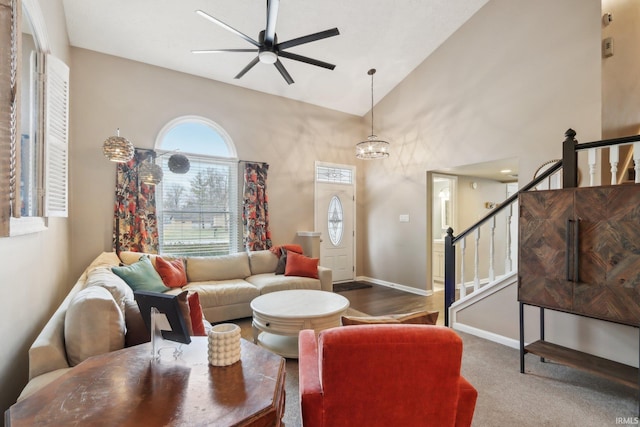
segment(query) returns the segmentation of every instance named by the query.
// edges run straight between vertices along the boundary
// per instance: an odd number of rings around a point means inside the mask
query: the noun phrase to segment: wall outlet
[[[403,214],[399,216],[399,221],[402,222],[408,223],[409,221],[409,215],[407,214]]]

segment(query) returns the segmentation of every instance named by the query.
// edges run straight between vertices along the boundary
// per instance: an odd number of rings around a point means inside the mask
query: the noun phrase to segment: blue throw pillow
[[[165,286],[160,276],[155,269],[147,255],[142,255],[138,261],[128,266],[116,267],[111,268],[113,272],[124,280],[134,291],[141,290],[156,292],[164,292],[171,289]]]

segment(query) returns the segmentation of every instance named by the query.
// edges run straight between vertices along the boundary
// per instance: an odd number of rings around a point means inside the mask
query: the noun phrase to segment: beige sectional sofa
[[[72,369],[74,365],[91,356],[123,348],[126,344],[127,330],[126,316],[135,303],[132,290],[123,280],[111,271],[111,267],[136,262],[142,254],[131,252],[122,252],[119,258],[114,252],[105,252],[100,255],[87,267],[69,293],[35,340],[29,351],[29,382],[20,395],[19,400],[27,396]],[[319,289],[332,292],[332,273],[330,269],[318,267],[318,278],[278,275],[274,274],[279,258],[268,250],[213,257],[195,257],[186,259],[187,285],[181,288],[174,288],[166,292],[177,294],[184,290],[197,291],[205,319],[212,323],[251,316],[250,302],[254,298],[265,293],[289,289]],[[155,264],[155,255],[150,255],[151,261]]]
[[[188,285],[166,292],[176,294],[184,290],[198,291],[205,318],[212,323],[251,316],[250,302],[259,295],[280,290],[299,289],[314,289],[332,291],[332,270],[318,266],[318,279],[306,277],[278,275],[274,274],[278,263],[278,257],[268,250],[249,252],[241,252],[228,255],[211,257],[185,257]],[[141,253],[131,252],[121,252],[120,257],[124,264],[131,264],[139,260]],[[149,255],[151,262],[155,265],[155,255]]]

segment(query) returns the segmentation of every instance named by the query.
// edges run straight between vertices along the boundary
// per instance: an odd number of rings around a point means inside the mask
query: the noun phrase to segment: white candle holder
[[[213,326],[208,334],[208,360],[210,365],[217,366],[227,366],[235,363],[240,360],[240,352],[241,342],[240,344],[241,331],[239,326],[231,323],[226,323]]]

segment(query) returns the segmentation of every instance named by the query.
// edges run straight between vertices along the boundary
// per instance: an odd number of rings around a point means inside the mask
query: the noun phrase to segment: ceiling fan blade
[[[255,57],[249,64],[234,77],[235,79],[239,79],[242,77],[252,68],[259,62],[259,58],[257,57]]]
[[[212,22],[233,33],[241,37],[250,43],[254,45],[259,48],[260,44],[255,40],[241,32],[237,30],[223,22],[201,10],[196,10],[195,13],[204,18]]]
[[[336,65],[325,62],[311,58],[284,51],[279,52],[279,56],[282,57],[302,62],[332,70],[336,67],[334,66]]]
[[[278,70],[287,83],[290,85],[294,83],[294,81],[289,74],[283,65],[280,61],[281,60],[277,60],[274,64],[275,66]]]
[[[204,50],[192,50],[191,52],[195,54],[216,53],[237,52],[254,52],[254,53],[258,51],[258,49],[208,49]]]
[[[287,49],[298,45],[307,43],[330,37],[335,36],[340,34],[337,28],[331,29],[312,34],[294,39],[280,43],[276,46],[280,50]]]
[[[275,37],[275,30],[278,13],[279,5],[279,0],[267,0],[267,19],[265,35],[264,39],[266,44],[273,45]]]

